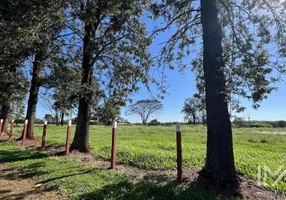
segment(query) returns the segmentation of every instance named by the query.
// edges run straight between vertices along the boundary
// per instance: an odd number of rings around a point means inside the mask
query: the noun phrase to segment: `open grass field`
[[[210,194],[198,194],[190,190],[179,191],[166,183],[144,183],[131,186],[127,174],[116,171],[106,171],[98,169],[94,169],[74,161],[65,160],[65,162],[60,161],[55,157],[47,157],[43,154],[31,150],[21,159],[13,160],[12,152],[16,153],[21,151],[18,146],[12,143],[2,143],[0,146],[1,153],[0,158],[8,163],[9,166],[22,168],[25,173],[34,173],[44,181],[60,175],[64,177],[69,174],[78,174],[78,176],[69,177],[62,179],[56,179],[48,183],[53,187],[57,187],[62,194],[74,199],[80,199],[91,192],[95,190],[103,192],[96,195],[110,194],[104,199],[148,199],[148,195],[158,192],[157,199],[189,199],[190,195],[193,195],[193,199],[217,199]],[[167,169],[176,167],[175,126],[171,127],[166,127],[160,126],[154,127],[132,126],[119,126],[117,132],[117,161],[121,163],[134,165],[139,168],[150,169]],[[285,166],[286,156],[286,134],[285,136],[286,129],[237,128],[233,130],[234,134],[234,147],[236,168],[239,173],[246,175],[256,180],[258,172],[258,166],[266,166],[274,172],[281,166]],[[183,163],[184,167],[202,167],[204,162],[206,151],[206,127],[199,126],[195,127],[191,126],[182,126],[183,156]],[[111,144],[111,127],[101,126],[91,126],[90,142],[91,146],[94,150],[92,154],[106,160],[110,160]],[[66,127],[56,126],[48,126],[47,137],[47,144],[65,145]],[[286,192],[286,181],[282,180],[273,186],[274,178],[269,177],[266,187],[277,190],[281,192]],[[35,134],[38,139],[41,139],[42,131],[42,125],[35,127]],[[20,135],[22,127],[21,125],[15,129],[15,135]],[[126,190],[130,196],[124,196]],[[66,170],[66,166],[70,166],[70,170]],[[81,188],[77,185],[81,182]],[[18,157],[23,156],[18,153]],[[114,187],[118,190],[113,191]],[[74,133],[75,127],[72,128]]]
[[[171,127],[155,126],[119,126],[117,132],[117,161],[121,163],[131,164],[140,168],[157,169],[176,168],[176,153],[175,126]],[[286,160],[286,134],[285,136],[286,129],[276,129],[270,128],[266,129],[254,128],[238,128],[233,130],[234,134],[234,146],[235,160],[237,171],[253,178],[257,178],[258,166],[268,166],[272,171],[276,171],[281,165],[285,166]],[[183,166],[191,166],[202,167],[204,162],[206,151],[206,127],[200,126],[182,126],[183,156]],[[110,159],[111,155],[111,127],[103,126],[91,126],[90,141],[91,146],[94,150],[93,155],[105,159]],[[65,145],[66,130],[66,126],[48,126],[47,143],[61,145]],[[286,191],[286,182],[282,181],[273,188],[282,191]],[[40,139],[42,134],[42,126],[36,126],[35,131],[36,137]],[[21,128],[16,130],[16,133],[20,133]],[[75,127],[72,128],[74,133]]]

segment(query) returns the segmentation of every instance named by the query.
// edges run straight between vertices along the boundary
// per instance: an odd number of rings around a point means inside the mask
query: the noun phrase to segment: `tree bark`
[[[76,126],[76,130],[73,142],[71,146],[71,150],[80,150],[78,151],[83,152],[90,153],[89,136],[89,123],[91,116],[91,107],[92,91],[88,91],[84,96],[80,98],[79,103],[78,113]],[[83,53],[83,57],[82,68],[83,72],[82,85],[91,86],[93,85],[93,69],[92,60],[93,58],[91,48],[92,50],[91,44],[92,46],[91,38],[95,36],[95,30],[91,23],[92,22],[85,22],[85,31]]]
[[[32,74],[31,85],[29,93],[28,105],[27,109],[26,118],[28,120],[27,133],[26,137],[29,139],[33,140],[35,139],[34,134],[34,124],[36,116],[36,109],[38,101],[38,95],[40,87],[41,77],[41,73],[43,69],[44,65],[43,66],[44,57],[44,53],[43,49],[36,52],[34,61]],[[23,132],[22,135],[19,139],[23,138]]]
[[[2,131],[3,133],[7,133],[8,135],[8,118],[10,107],[10,103],[6,104],[8,103],[6,103],[2,105],[1,113],[0,115],[0,119],[3,119]]]
[[[5,91],[5,98],[3,99],[0,117],[0,119],[3,119],[3,123],[2,132],[9,134],[8,133],[8,127],[9,119],[8,121],[10,111],[11,103],[14,91],[14,86],[15,82],[14,82],[16,77],[17,67],[14,65],[10,66],[9,65],[8,72],[4,72],[9,76],[5,77],[8,79],[7,82],[4,83]]]
[[[61,112],[61,126],[65,125],[64,124],[64,112]]]
[[[196,125],[196,117],[197,116],[193,115],[193,125]]]
[[[225,78],[223,70],[224,65],[222,57],[222,31],[218,19],[218,10],[215,0],[201,0],[201,15],[203,30],[203,45],[204,49],[203,54],[203,63],[206,92],[207,127],[207,155],[205,167],[202,171],[202,174],[206,175],[209,181],[214,184],[224,187],[226,186],[237,185],[237,178],[235,170],[233,148],[231,122],[230,123],[227,101],[227,96],[225,86]]]
[[[55,122],[58,127],[59,125],[59,114],[58,110],[56,110],[55,119],[56,120],[52,120]]]

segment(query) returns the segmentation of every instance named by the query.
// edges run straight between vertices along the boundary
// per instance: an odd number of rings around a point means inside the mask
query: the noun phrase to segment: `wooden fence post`
[[[67,132],[66,143],[66,150],[65,155],[68,155],[70,151],[70,140],[71,126],[72,123],[71,120],[69,120],[67,128]]]
[[[112,145],[111,160],[111,169],[114,169],[116,166],[116,136],[117,126],[117,122],[115,121],[113,121],[112,130]]]
[[[27,129],[28,124],[28,120],[25,120],[24,127],[24,129],[22,141],[22,145],[25,145],[26,141]]]
[[[11,141],[12,140],[14,125],[14,120],[12,120],[11,123],[10,128],[9,137],[8,141]]]
[[[42,141],[41,148],[44,149],[45,148],[46,138],[47,126],[48,122],[49,121],[45,120],[43,128]]]
[[[3,119],[1,119],[0,122],[0,138],[2,135],[2,129],[3,123]]]
[[[180,185],[182,182],[182,148],[181,131],[181,127],[180,123],[177,123],[176,126],[176,136],[177,152],[177,181]]]

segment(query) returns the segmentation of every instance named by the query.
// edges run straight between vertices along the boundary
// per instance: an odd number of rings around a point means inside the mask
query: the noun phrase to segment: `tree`
[[[203,57],[203,75],[204,81],[207,117],[207,154],[205,166],[201,172],[210,182],[222,187],[228,185],[236,187],[238,183],[235,170],[233,153],[232,132],[228,107],[228,99],[229,89],[226,84],[225,68],[228,67],[231,71],[233,79],[237,81],[236,84],[232,84],[232,89],[236,89],[238,94],[244,96],[253,100],[256,106],[274,89],[270,84],[277,81],[277,77],[268,76],[274,67],[280,74],[285,72],[285,42],[283,42],[283,36],[285,39],[285,14],[282,7],[286,7],[285,3],[270,2],[262,0],[254,1],[230,1],[226,0],[218,1],[211,0],[191,1],[185,1],[159,1],[151,6],[156,17],[163,16],[166,20],[165,26],[157,28],[154,32],[153,36],[158,32],[172,28],[175,23],[177,28],[175,32],[163,45],[158,63],[164,69],[167,64],[174,69],[172,61],[176,60],[179,68],[183,70],[186,66],[182,58],[186,55],[193,53],[197,50],[199,55]],[[190,45],[195,45],[202,44],[202,48],[194,48],[193,52],[190,48]],[[267,9],[272,15],[264,15]],[[276,48],[269,48],[269,44],[273,45]],[[228,66],[229,61],[234,63]],[[232,40],[227,41],[228,37]]]
[[[233,75],[232,71],[233,70],[228,68],[224,68],[224,72],[226,80],[227,96],[228,109],[229,109],[230,118],[235,117],[233,113],[239,113],[243,112],[246,108],[242,105],[239,99],[241,97],[246,97],[240,89],[237,89],[237,86],[243,81],[241,80],[237,80],[235,76]],[[203,64],[202,57],[197,58],[199,59],[193,61],[192,64],[193,66],[192,70],[194,73],[196,77],[196,87],[198,92],[193,96],[197,98],[203,103],[201,104],[205,107],[206,96],[205,95],[205,84],[203,68]],[[258,105],[257,103],[254,105]]]
[[[143,125],[146,125],[150,116],[157,113],[163,109],[163,105],[160,101],[153,99],[155,100],[151,100],[148,99],[144,100],[140,100],[133,104],[128,107],[127,114],[138,114],[140,117],[142,121]]]
[[[1,69],[4,69],[0,71],[1,73],[0,85],[1,89],[1,94],[0,98],[1,102],[1,113],[0,118],[5,120],[4,121],[3,128],[3,132],[7,133],[8,123],[8,117],[11,106],[12,99],[13,97],[13,93],[15,88],[15,84],[17,68],[14,66],[13,66],[7,70],[7,68]]]
[[[113,0],[113,1],[100,0],[96,1],[88,0],[75,0],[70,3],[70,18],[74,20],[66,26],[75,32],[74,34],[82,45],[82,76],[76,129],[74,138],[71,146],[71,150],[77,149],[81,152],[90,152],[89,137],[89,123],[91,116],[91,108],[93,103],[97,101],[97,97],[101,91],[107,91],[108,88],[113,90],[119,96],[126,98],[135,91],[139,90],[136,84],[140,81],[146,82],[146,70],[148,70],[150,64],[149,53],[146,47],[150,44],[150,40],[146,36],[145,25],[141,23],[140,18],[146,5],[145,1],[130,0],[126,1]]]
[[[185,115],[185,119],[189,120],[187,121],[192,121],[193,125],[196,125],[197,121],[198,117],[199,119],[199,113],[203,110],[199,109],[201,108],[201,104],[199,99],[195,97],[191,98],[186,98],[184,104],[182,111]]]
[[[26,97],[28,85],[27,76],[23,73],[23,68],[19,67],[10,67],[9,69],[5,68],[0,68],[0,101],[1,103],[0,108],[1,106],[0,113],[0,119],[4,119],[3,132],[7,133],[8,123],[8,118],[18,119],[22,118],[22,116],[24,109],[24,105]]]
[[[148,124],[148,125],[153,126],[160,125],[160,122],[156,119],[151,120]]]
[[[235,117],[233,121],[233,123],[236,127],[241,128],[239,127],[244,127],[245,126],[245,122],[243,118],[239,117]]]
[[[279,120],[281,121],[277,121],[277,126],[280,127],[284,127],[282,128],[286,127],[286,121]]]
[[[102,123],[106,125],[111,125],[114,120],[118,121],[120,119],[120,115],[121,107],[110,99],[106,99],[103,104],[95,106],[93,114],[92,113],[94,119],[98,120]]]
[[[20,19],[22,19],[21,14],[22,10],[18,12],[15,12],[15,7],[17,7],[19,2],[17,2],[6,0],[1,1],[0,14],[0,36],[1,38],[0,45],[0,91],[1,111],[0,118],[4,120],[3,131],[7,133],[8,121],[8,115],[11,110],[11,106],[13,98],[13,94],[15,94],[15,89],[18,88],[17,83],[18,85],[17,79],[22,66],[23,66],[24,58],[29,55],[29,49],[28,38],[30,39],[27,29],[28,24]],[[23,27],[23,29],[19,29],[19,27]]]
[[[65,116],[71,116],[71,114],[75,108],[78,103],[78,98],[79,100],[78,94],[80,86],[80,82],[81,76],[79,76],[80,72],[79,67],[77,66],[64,66],[63,67],[61,63],[58,65],[53,67],[50,75],[49,78],[46,88],[51,89],[52,89],[52,93],[51,98],[54,101],[52,105],[53,109],[59,112],[61,116],[60,123],[63,127],[64,117]]]
[[[48,54],[52,52],[56,48],[51,48],[50,44],[49,44],[60,31],[59,25],[63,21],[65,1],[50,1],[46,0],[40,1],[34,1],[30,0],[24,1],[16,1],[4,0],[0,9],[1,27],[2,31],[4,29],[0,34],[5,35],[5,40],[1,42],[1,51],[4,50],[4,55],[1,55],[1,59],[10,67],[17,68],[21,66],[29,58],[33,59],[32,66],[31,80],[26,117],[29,121],[28,125],[27,134],[27,139],[34,139],[33,130],[33,126],[35,119],[36,108],[38,99],[38,94],[40,86],[41,74],[45,65],[45,63]],[[14,58],[17,61],[13,61]]]
[[[51,54],[57,49],[54,41],[60,37],[61,30],[63,26],[65,5],[64,1],[42,1],[39,15],[46,20],[42,21],[40,20],[36,22],[39,28],[38,32],[38,36],[34,42],[33,48],[34,58],[31,68],[32,68],[32,75],[29,94],[27,110],[26,119],[28,119],[27,134],[27,139],[34,139],[34,124],[36,117],[36,111],[38,100],[39,93],[42,82],[42,74],[44,70],[47,61]],[[24,136],[22,135],[20,139]]]
[[[43,89],[40,93],[41,102],[42,106],[51,112],[57,120],[56,121],[57,125],[63,125],[63,121],[65,116],[71,116],[76,113],[74,111],[78,103],[81,77],[81,70],[77,62],[73,62],[67,58],[72,56],[69,54],[66,58],[61,51],[58,55],[54,55],[52,59],[53,59],[49,66],[49,73],[45,73],[45,75],[42,79],[43,85]],[[70,50],[69,52],[74,52]]]
[[[44,119],[48,121],[49,122],[53,122],[53,120],[54,118],[52,114],[45,114]]]
[[[15,84],[14,91],[13,95],[12,96],[11,107],[10,112],[12,116],[12,119],[19,120],[23,120],[24,118],[25,107],[26,101],[26,97],[28,92],[29,82],[27,77],[24,73],[23,69],[22,68],[18,68],[16,74],[16,79],[14,83]]]

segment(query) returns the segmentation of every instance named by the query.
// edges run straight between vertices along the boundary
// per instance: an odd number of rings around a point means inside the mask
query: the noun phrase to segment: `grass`
[[[119,126],[117,140],[117,161],[123,163],[132,164],[140,168],[155,169],[160,169],[173,168],[176,166],[175,135],[175,127],[164,127],[160,126],[156,127],[130,126]],[[233,130],[235,161],[236,167],[238,172],[249,176],[255,179],[257,178],[258,166],[266,166],[274,172],[282,165],[284,165],[286,160],[286,136],[278,134],[286,131],[286,129],[258,128],[241,128]],[[191,166],[202,167],[204,163],[206,151],[206,128],[201,126],[194,127],[192,126],[182,126],[183,150],[183,154],[184,166]],[[111,127],[101,126],[91,126],[90,141],[91,147],[95,149],[93,155],[105,159],[110,159],[111,143]],[[66,127],[48,126],[47,143],[62,145],[65,143]],[[274,178],[268,177],[269,178],[267,187],[281,191],[286,191],[286,181],[282,180],[275,185],[271,184],[276,180]],[[41,139],[42,130],[42,126],[35,127],[35,134],[37,138]],[[20,133],[21,128],[17,128],[16,133]]]
[[[62,195],[71,199],[91,199],[120,200],[130,199],[134,200],[149,199],[156,199],[160,200],[171,199],[184,199],[205,200],[226,199],[228,198],[218,197],[214,194],[203,192],[198,192],[191,188],[184,188],[177,186],[172,182],[160,182],[144,181],[133,183],[129,175],[120,171],[115,171],[91,167],[85,165],[80,161],[68,159],[61,157],[48,156],[44,153],[39,152],[35,150],[25,150],[15,142],[5,142],[1,141],[0,150],[0,163],[6,163],[9,167],[21,170],[20,171],[20,178],[33,178],[38,180],[38,184],[44,184],[49,189],[56,188]]]

